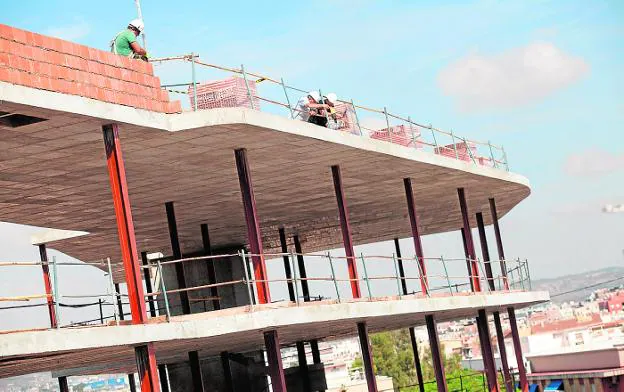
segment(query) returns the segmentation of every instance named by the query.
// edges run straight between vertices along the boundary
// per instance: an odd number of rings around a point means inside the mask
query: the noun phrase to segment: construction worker
[[[327,125],[327,119],[324,113],[324,110],[328,109],[330,106],[320,102],[321,101],[321,97],[318,91],[310,91],[307,95],[300,98],[294,110],[296,111],[295,119],[299,119],[303,121],[312,123],[323,126]]]
[[[112,52],[119,55],[134,58],[140,58],[147,61],[148,56],[147,51],[138,44],[137,38],[142,32],[144,28],[144,22],[140,19],[135,19],[131,21],[126,29],[117,34],[110,44]]]

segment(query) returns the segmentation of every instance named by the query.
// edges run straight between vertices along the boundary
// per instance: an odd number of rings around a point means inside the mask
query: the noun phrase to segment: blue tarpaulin
[[[536,392],[538,389],[538,384],[530,384],[529,387],[529,392]],[[520,382],[516,382],[516,389],[519,389],[520,387]]]
[[[561,380],[553,380],[546,386],[545,391],[556,391],[563,390],[563,381]]]

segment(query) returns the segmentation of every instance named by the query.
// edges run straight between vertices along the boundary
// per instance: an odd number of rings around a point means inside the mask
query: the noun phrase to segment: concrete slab
[[[356,322],[366,321],[371,332],[391,330],[424,324],[424,315],[433,313],[439,321],[474,317],[479,309],[505,311],[506,306],[521,308],[550,300],[547,292],[504,292],[489,294],[442,295],[429,298],[419,296],[406,296],[401,299],[393,298],[344,302],[311,302],[299,306],[289,303],[258,306],[253,309],[246,307],[176,317],[169,323],[159,321],[144,325],[132,325],[73,328],[53,330],[5,333],[0,340],[0,378],[42,371],[59,371],[63,374],[120,372],[135,371],[133,346],[153,341],[159,363],[174,363],[184,361],[188,351],[199,350],[202,357],[217,355],[220,351],[244,352],[263,348],[263,330],[277,328],[282,344],[288,345],[300,340],[325,339],[356,335]]]
[[[471,214],[483,210],[486,224],[490,223],[488,197],[495,197],[501,217],[530,194],[528,180],[519,175],[381,141],[327,129],[267,113],[241,108],[219,109],[169,115],[144,111],[83,98],[0,83],[0,111],[24,113],[49,120],[17,128],[0,128],[0,220],[65,230],[84,231],[90,235],[53,242],[52,247],[86,262],[111,257],[115,265],[115,280],[122,281],[118,240],[106,166],[101,127],[104,123],[121,123],[121,138],[139,250],[170,254],[164,202],[174,200],[183,252],[192,252],[201,249],[200,223],[209,223],[214,247],[239,246],[246,244],[246,233],[233,149],[248,148],[264,244],[267,252],[279,250],[278,226],[285,225],[288,236],[298,233],[306,252],[338,247],[342,243],[330,167],[336,164],[341,166],[355,244],[361,244],[411,236],[402,181],[403,177],[412,177],[423,235],[456,230],[461,224],[456,188],[465,187]]]

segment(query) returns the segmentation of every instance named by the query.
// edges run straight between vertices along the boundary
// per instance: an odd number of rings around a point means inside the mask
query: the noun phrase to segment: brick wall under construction
[[[80,96],[106,102],[138,108],[156,112],[171,113],[181,112],[181,105],[179,101],[170,102],[167,91],[161,89],[159,77],[154,76],[152,65],[145,61],[127,58],[105,51],[0,24],[0,81],[55,92]]]

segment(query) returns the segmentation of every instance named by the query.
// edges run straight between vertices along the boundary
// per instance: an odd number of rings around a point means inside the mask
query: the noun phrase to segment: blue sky
[[[530,178],[534,194],[503,219],[502,226],[508,254],[530,259],[534,277],[549,277],[623,263],[624,214],[603,215],[600,210],[605,203],[624,204],[624,3],[618,1],[487,1],[465,2],[423,1],[355,1],[263,2],[147,1],[143,2],[149,53],[157,57],[196,52],[207,62],[229,66],[245,65],[247,69],[283,77],[288,83],[303,88],[329,89],[365,105],[389,110],[476,140],[488,140],[505,146],[512,170]],[[33,1],[4,4],[0,22],[106,49],[111,38],[136,16],[133,0],[100,2],[71,0]],[[188,65],[155,67],[164,82],[186,82],[190,78]],[[450,235],[425,239],[435,255],[453,243],[453,247],[462,246],[458,239]],[[212,76],[200,70],[199,79]]]

